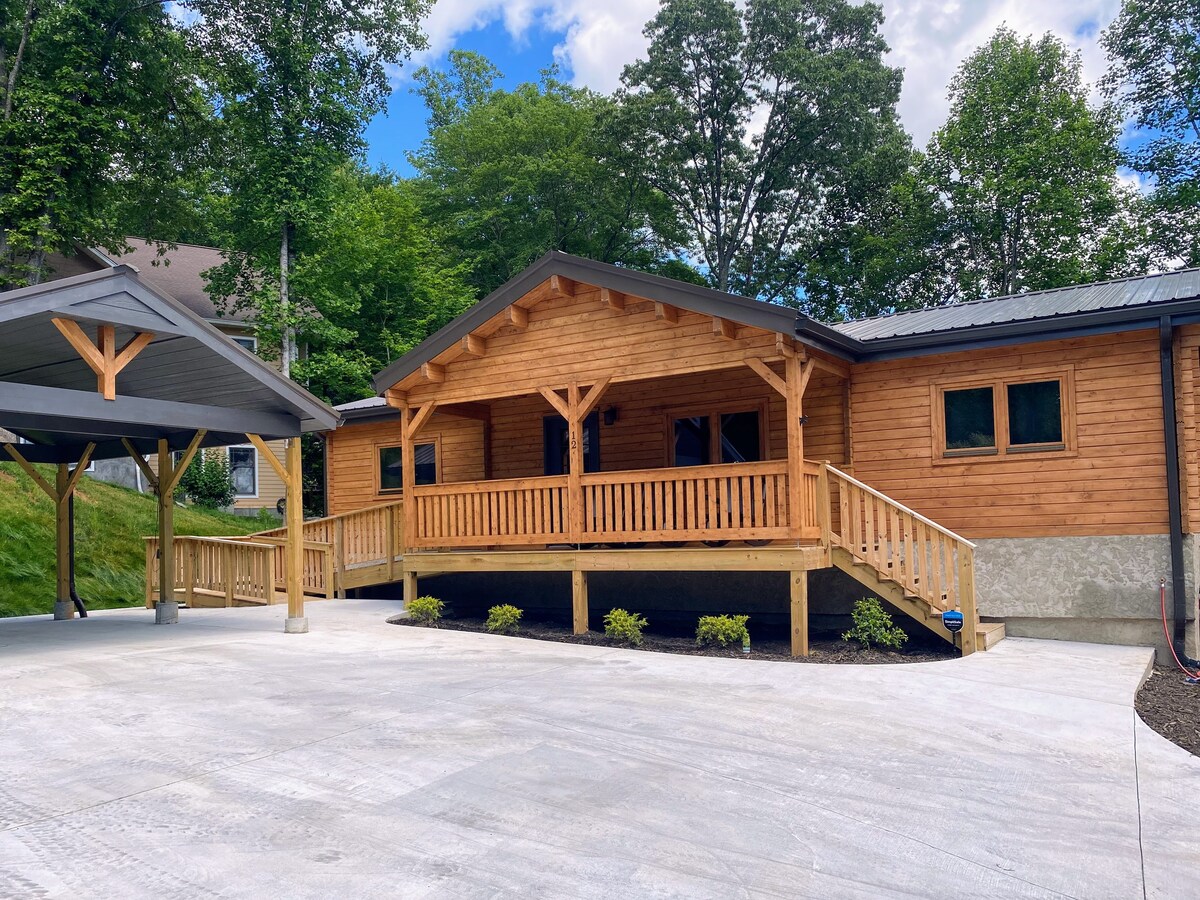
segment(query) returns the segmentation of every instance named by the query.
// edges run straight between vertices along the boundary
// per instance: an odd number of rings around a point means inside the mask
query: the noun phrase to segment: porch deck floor
[[[1134,897],[1192,896],[1200,890],[1194,835],[1185,823],[1200,788],[1200,762],[1139,723],[1132,696],[1151,658],[1147,649],[1013,639],[963,660],[896,666],[821,666],[666,655],[385,625],[400,603],[334,600],[309,606],[310,634],[284,635],[282,607],[184,611],[179,625],[155,627],[149,610],[99,612],[84,620],[0,619],[0,896],[443,897]]]

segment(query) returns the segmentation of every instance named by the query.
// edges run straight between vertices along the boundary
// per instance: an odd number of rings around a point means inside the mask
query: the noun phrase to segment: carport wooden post
[[[96,445],[92,442],[87,445],[73,472],[69,472],[67,464],[57,464],[55,482],[52,486],[27,460],[13,444],[5,443],[4,448],[12,458],[22,469],[49,497],[55,505],[56,533],[56,601],[54,615],[56,619],[68,619],[74,617],[74,604],[71,597],[70,558],[71,525],[69,503],[78,482],[89,462]]]
[[[196,432],[186,449],[177,466],[174,462],[168,441],[160,438],[157,443],[157,459],[158,473],[154,475],[146,470],[144,460],[140,463],[156,491],[158,503],[159,603],[175,603],[175,557],[173,512],[174,508],[174,495],[182,476],[192,462],[208,431],[201,429]],[[172,608],[160,615],[156,614],[156,623],[169,624],[177,620]],[[136,463],[142,458],[125,441],[126,448],[134,457]]]
[[[304,614],[303,572],[304,560],[304,549],[303,490],[301,440],[299,436],[288,439],[285,455],[285,462],[281,462],[259,434],[246,434],[249,440],[272,467],[285,485],[286,491],[286,510],[285,514],[286,534],[284,545],[285,578],[288,608],[288,615],[285,625],[285,633],[308,633],[308,622]]]

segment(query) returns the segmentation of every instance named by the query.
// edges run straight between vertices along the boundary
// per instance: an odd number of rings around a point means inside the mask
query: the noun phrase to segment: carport
[[[91,460],[133,457],[158,497],[159,594],[156,604],[156,622],[174,622],[178,609],[174,591],[173,494],[181,476],[199,449],[251,442],[287,485],[285,557],[289,632],[307,631],[301,583],[303,515],[300,434],[337,427],[339,414],[225,336],[170,297],[147,286],[130,266],[120,267],[16,290],[0,297],[0,425],[21,437],[23,444],[6,443],[3,450],[55,501],[57,589],[54,618],[71,618],[75,611],[70,594],[71,499],[81,474]],[[285,459],[278,459],[265,442],[287,438]],[[53,482],[34,467],[37,462],[56,466]],[[148,454],[157,454],[157,472],[144,461]]]

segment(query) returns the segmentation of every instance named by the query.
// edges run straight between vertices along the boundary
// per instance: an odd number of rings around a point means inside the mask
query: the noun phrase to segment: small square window
[[[257,484],[257,453],[254,447],[243,447],[236,446],[228,448],[228,458],[231,478],[234,488],[235,497],[247,498],[256,497],[258,493]]]
[[[402,448],[398,446],[380,448],[379,453],[380,470],[379,483],[381,492],[403,490]],[[423,443],[414,446],[416,485],[435,484],[437,479],[436,466],[436,443]]]
[[[1028,446],[1063,445],[1062,398],[1062,385],[1060,379],[1007,385],[1009,444],[1015,447]]]
[[[994,406],[994,391],[991,386],[959,390],[946,390],[943,395],[945,423],[945,450],[966,452],[975,451],[996,451],[996,436]]]

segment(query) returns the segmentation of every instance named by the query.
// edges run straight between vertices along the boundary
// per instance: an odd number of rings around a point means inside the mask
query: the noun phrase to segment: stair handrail
[[[965,545],[973,550],[977,547],[973,542],[920,514],[900,503],[893,498],[847,474],[832,465],[827,465],[828,471],[837,477],[852,484],[860,489],[889,504],[901,511],[913,517],[925,525],[954,540]]]

